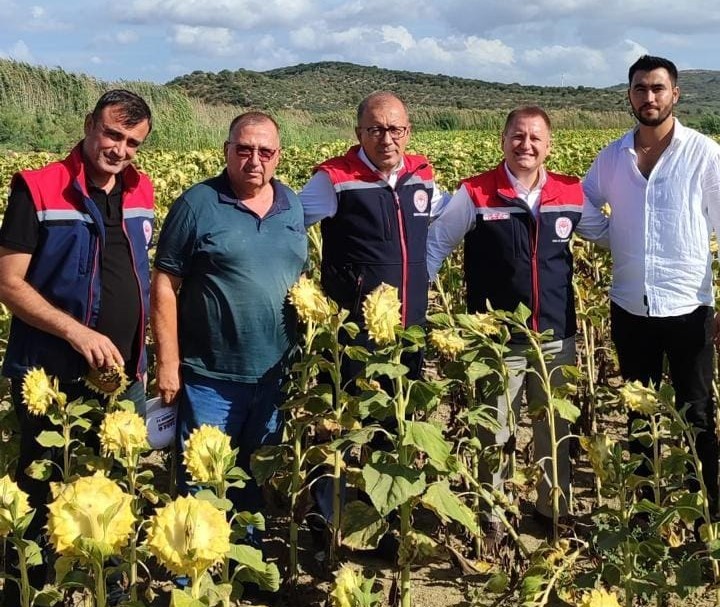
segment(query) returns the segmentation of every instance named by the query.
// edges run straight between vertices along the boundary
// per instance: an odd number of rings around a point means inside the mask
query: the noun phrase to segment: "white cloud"
[[[276,27],[282,24],[296,23],[300,18],[311,14],[312,3],[308,0],[133,0],[131,3],[115,7],[116,19],[134,22],[149,23],[160,21],[177,25],[208,27],[228,27],[242,30],[246,30],[262,26]]]
[[[0,49],[0,57],[7,59],[10,59],[23,62],[32,63],[35,61],[33,54],[27,44],[23,40],[19,40],[7,49]]]
[[[33,19],[39,19],[44,17],[46,13],[45,9],[41,6],[32,6],[30,10],[31,10],[31,15]]]
[[[415,40],[411,33],[403,26],[396,27],[388,26],[383,26],[381,30],[384,42],[393,43],[397,44],[403,51],[407,51],[414,47],[415,47]]]
[[[184,50],[196,52],[210,56],[226,56],[234,53],[236,49],[235,37],[230,29],[221,27],[209,27],[178,25],[171,28],[170,40],[176,46]]]

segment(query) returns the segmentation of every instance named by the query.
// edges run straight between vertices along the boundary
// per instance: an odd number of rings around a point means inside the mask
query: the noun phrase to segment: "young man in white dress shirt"
[[[583,182],[586,199],[583,218],[590,220],[577,231],[582,237],[609,242],[613,263],[611,297],[611,330],[624,380],[660,384],[664,359],[667,355],[678,411],[687,406],[686,417],[698,430],[697,445],[712,512],[717,512],[718,476],[718,445],[711,385],[713,373],[713,342],[717,335],[711,267],[710,234],[720,228],[720,147],[716,142],[682,125],[672,114],[679,97],[676,66],[667,59],[644,55],[629,68],[629,101],[639,125],[600,151]],[[602,215],[599,208],[606,203],[610,206],[609,218]],[[634,452],[645,451],[636,440],[630,444]],[[652,500],[652,490],[643,495]]]

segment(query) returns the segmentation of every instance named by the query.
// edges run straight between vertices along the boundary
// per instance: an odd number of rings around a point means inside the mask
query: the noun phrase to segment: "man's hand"
[[[23,253],[0,247],[0,300],[7,305],[11,312],[33,327],[61,338],[68,342],[75,350],[81,354],[92,368],[101,368],[115,365],[124,366],[123,357],[109,338],[87,327],[63,310],[55,307],[36,290],[25,278],[32,258],[31,254]]]
[[[156,370],[157,391],[162,400],[163,406],[167,406],[172,405],[179,394],[182,387],[182,382],[179,363],[173,364],[166,364],[158,363]]]
[[[100,368],[110,367],[116,365],[122,367],[124,366],[124,360],[118,349],[108,337],[96,331],[78,323],[72,323],[68,330],[66,339],[74,349],[82,355],[91,367],[96,368]]]

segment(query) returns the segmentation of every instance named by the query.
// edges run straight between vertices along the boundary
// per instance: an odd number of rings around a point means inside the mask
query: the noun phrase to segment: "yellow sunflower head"
[[[392,344],[396,341],[395,328],[402,323],[401,314],[401,305],[398,295],[398,289],[382,283],[366,297],[363,306],[365,321],[370,337],[380,346]]]
[[[185,450],[183,456],[185,465],[193,480],[197,482],[214,483],[222,483],[226,471],[234,465],[235,457],[230,444],[230,437],[214,426],[203,424],[192,432],[185,445]]]
[[[589,593],[585,593],[582,598],[579,607],[620,607],[617,597],[614,592],[608,592],[603,589],[594,589]]]
[[[330,594],[333,607],[355,607],[357,602],[354,597],[354,591],[361,588],[363,578],[360,572],[357,571],[348,565],[344,565],[336,575],[332,590]]]
[[[655,389],[645,386],[638,380],[631,382],[627,382],[619,392],[623,404],[630,410],[646,415],[652,415],[658,412],[658,401]]]
[[[66,399],[65,395],[59,391],[59,382],[57,378],[50,378],[42,368],[32,368],[24,375],[22,390],[23,401],[26,405],[30,413],[36,415],[45,415],[53,402],[57,402],[59,406],[64,406]]]
[[[100,427],[99,436],[104,455],[114,454],[116,456],[126,455],[131,457],[149,448],[147,428],[144,420],[136,413],[123,410],[116,410],[105,415]]]
[[[158,510],[151,520],[146,542],[150,550],[160,563],[175,575],[191,575],[195,581],[205,571],[224,558],[230,547],[230,526],[224,513],[213,506],[209,502],[189,496],[179,498]]]
[[[30,512],[30,508],[27,494],[19,489],[18,485],[7,476],[0,478],[0,537],[5,537],[14,530],[17,523]]]
[[[430,340],[440,353],[448,358],[453,359],[465,349],[466,343],[459,334],[452,328],[446,329],[435,329],[430,332]]]
[[[134,519],[131,506],[132,497],[124,492],[119,486],[98,471],[93,476],[81,477],[68,484],[52,484],[54,500],[48,507],[48,535],[57,552],[63,555],[83,558],[87,558],[87,553],[77,540],[89,541],[107,557],[119,553],[120,549],[127,544],[134,527]]]
[[[336,311],[330,301],[322,292],[315,282],[303,275],[299,279],[289,290],[289,297],[291,302],[296,309],[300,318],[306,322],[313,321],[319,323],[325,322],[331,318]]]
[[[610,477],[614,470],[610,465],[610,461],[613,451],[614,443],[606,434],[597,434],[593,436],[584,436],[580,437],[580,443],[582,447],[588,454],[588,458],[595,473],[602,482],[606,482]]]
[[[500,334],[501,327],[497,318],[487,313],[481,313],[477,312],[469,316],[470,320],[469,327],[475,333],[482,336],[489,337]]]

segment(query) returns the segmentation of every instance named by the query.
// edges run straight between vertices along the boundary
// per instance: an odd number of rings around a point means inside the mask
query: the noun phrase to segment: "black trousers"
[[[638,380],[647,385],[650,381],[657,388],[661,381],[664,355],[668,358],[671,383],[675,392],[675,404],[678,410],[687,407],[685,414],[687,421],[697,429],[696,446],[703,470],[703,478],[707,488],[711,512],[717,512],[718,496],[718,444],[712,388],[714,357],[713,335],[714,331],[714,310],[708,306],[700,306],[690,313],[675,317],[647,317],[630,314],[615,303],[611,303],[611,335],[616,348],[622,376],[627,381]],[[644,453],[652,458],[652,449],[646,449],[637,441],[630,441],[630,451],[636,453]],[[628,427],[640,415],[630,413]],[[689,486],[693,490],[699,490],[699,484],[695,481]]]

